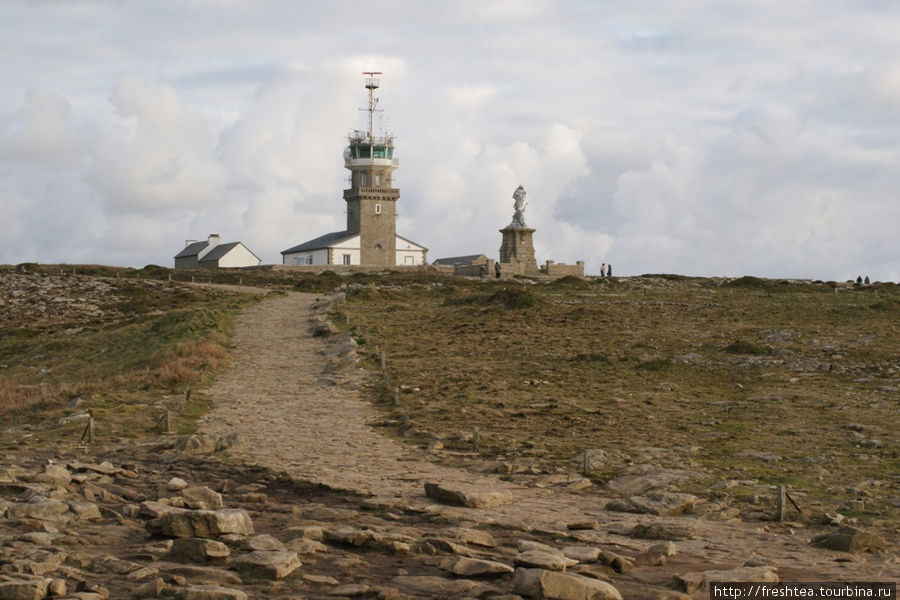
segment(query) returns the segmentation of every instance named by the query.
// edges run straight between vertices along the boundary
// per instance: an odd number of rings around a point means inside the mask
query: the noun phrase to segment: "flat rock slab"
[[[441,569],[457,576],[474,577],[496,575],[510,574],[514,572],[514,568],[506,564],[495,561],[463,557],[461,556],[455,556],[445,559],[441,564]]]
[[[248,595],[242,590],[211,585],[189,585],[182,593],[181,597],[185,600],[248,600]]]
[[[668,516],[692,512],[699,499],[695,495],[670,492],[662,492],[643,496],[633,496],[628,498],[614,500],[606,505],[606,509],[615,511],[664,516]]]
[[[531,569],[521,568],[515,570],[514,583],[516,592],[525,596],[555,600],[622,600],[622,595],[614,586],[607,582],[583,576],[540,569]]]
[[[563,571],[567,568],[578,564],[578,560],[571,559],[559,552],[554,553],[537,550],[527,550],[517,555],[514,559],[514,565],[522,567],[535,567],[555,571]]]
[[[480,582],[463,579],[449,579],[433,576],[397,576],[392,580],[395,585],[408,592],[415,594],[420,594],[428,596],[457,598],[464,597],[480,597],[501,594],[500,590],[493,586]]]
[[[514,498],[509,492],[501,491],[487,491],[479,489],[457,486],[451,486],[435,483],[424,483],[426,496],[443,503],[473,508],[488,509],[512,503]]]
[[[763,566],[761,567],[745,567],[729,570],[716,570],[680,575],[675,578],[676,582],[685,593],[692,593],[698,590],[707,591],[711,582],[744,582],[775,583],[779,582],[776,568],[771,566]]]
[[[810,545],[822,548],[852,553],[875,552],[884,550],[888,547],[885,539],[878,535],[851,527],[844,527],[838,530],[818,536],[811,541]]]
[[[654,523],[639,523],[628,533],[631,537],[643,539],[666,540],[685,540],[696,539],[698,535],[695,527],[685,524],[656,522]]]

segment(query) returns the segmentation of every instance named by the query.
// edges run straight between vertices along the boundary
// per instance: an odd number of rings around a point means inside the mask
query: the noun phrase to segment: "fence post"
[[[474,448],[477,452],[480,439],[480,431],[478,426],[474,426],[472,436]]]
[[[779,485],[777,490],[776,505],[776,509],[775,520],[780,522],[784,520],[785,516],[785,486]]]

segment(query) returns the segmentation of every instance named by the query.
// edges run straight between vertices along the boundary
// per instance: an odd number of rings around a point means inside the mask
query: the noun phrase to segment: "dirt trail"
[[[286,472],[292,477],[383,499],[385,503],[432,504],[424,495],[424,482],[461,483],[512,493],[514,503],[490,510],[448,509],[449,513],[477,522],[491,521],[563,532],[568,522],[596,519],[602,525],[588,541],[635,548],[646,547],[647,540],[634,540],[622,534],[639,522],[670,521],[695,526],[699,539],[679,543],[680,551],[692,555],[709,568],[739,566],[754,554],[775,561],[783,580],[821,579],[856,580],[896,579],[900,570],[893,555],[855,556],[813,549],[806,545],[813,533],[781,524],[717,522],[690,516],[665,518],[604,511],[605,498],[512,485],[497,478],[433,464],[422,454],[381,435],[366,423],[381,416],[349,384],[363,375],[359,371],[341,375],[325,374],[327,342],[310,334],[310,317],[315,295],[291,293],[266,299],[239,315],[235,330],[234,366],[218,377],[210,391],[214,406],[199,425],[202,432],[219,435],[238,432],[244,443],[228,452],[237,460]]]

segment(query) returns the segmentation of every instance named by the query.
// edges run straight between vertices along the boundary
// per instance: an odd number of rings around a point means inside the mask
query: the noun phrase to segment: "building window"
[[[408,255],[404,257],[404,263],[408,265],[413,265],[415,264],[415,260],[413,256]]]
[[[375,185],[379,187],[382,183],[382,174],[380,173],[376,173],[375,176]]]
[[[347,254],[343,254],[342,257],[342,261],[344,265],[350,265],[351,263],[351,255]]]
[[[380,215],[382,212],[382,206],[380,203],[376,203],[375,206],[375,213],[376,215]]]
[[[360,178],[361,186],[364,187],[369,186],[369,173],[367,172],[361,172],[360,174]]]
[[[379,243],[378,243],[374,245],[374,249],[376,250],[380,250],[382,249],[382,245]]]

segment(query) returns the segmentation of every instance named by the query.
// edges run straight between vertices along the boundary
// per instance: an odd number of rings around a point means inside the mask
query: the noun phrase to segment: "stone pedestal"
[[[539,272],[536,262],[533,244],[533,234],[536,229],[516,226],[508,226],[500,231],[503,237],[499,253],[501,266],[504,275],[519,275],[537,276]]]

